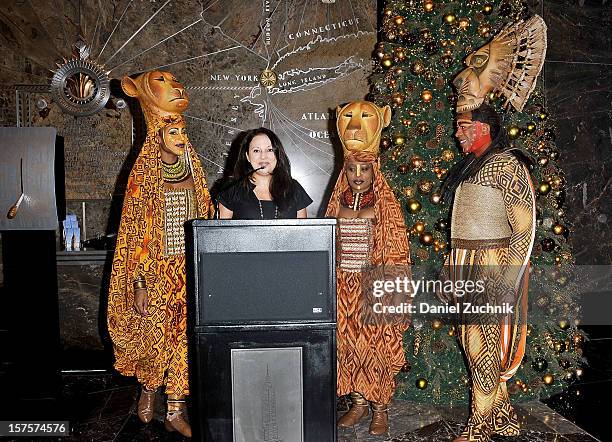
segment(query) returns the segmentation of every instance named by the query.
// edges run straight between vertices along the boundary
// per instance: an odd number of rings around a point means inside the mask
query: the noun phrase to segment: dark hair
[[[254,137],[258,135],[265,135],[270,139],[272,148],[277,161],[270,184],[270,193],[277,207],[282,211],[288,209],[291,204],[290,198],[294,193],[290,162],[287,156],[280,140],[276,134],[267,128],[262,127],[245,132],[241,142],[237,160],[234,167],[233,178],[238,178],[243,177],[252,172],[253,168],[247,157],[249,146]],[[253,187],[253,183],[248,179],[242,181],[242,185],[249,189]]]
[[[533,161],[519,149],[508,148],[508,140],[502,126],[502,121],[499,115],[493,107],[484,102],[479,108],[471,111],[472,117],[472,121],[479,121],[489,125],[492,142],[489,148],[478,158],[472,152],[456,163],[451,169],[441,188],[442,197],[446,202],[450,201],[456,189],[460,183],[476,175],[483,165],[493,155],[505,151],[511,152],[519,161],[525,164],[529,167],[533,165]]]

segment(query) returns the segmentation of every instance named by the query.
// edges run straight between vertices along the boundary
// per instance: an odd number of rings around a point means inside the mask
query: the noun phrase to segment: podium
[[[335,219],[306,219],[302,220],[194,220],[186,225],[187,245],[187,277],[190,318],[189,330],[193,411],[191,421],[196,439],[208,441],[320,442],[336,440],[336,326]]]

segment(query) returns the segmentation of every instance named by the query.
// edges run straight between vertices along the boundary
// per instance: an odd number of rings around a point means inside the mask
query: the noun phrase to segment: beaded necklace
[[[354,193],[351,188],[346,189],[342,194],[341,199],[341,204],[345,207],[352,209],[353,211],[357,211],[374,206],[374,194],[373,189],[371,186],[370,189],[365,192],[359,193]]]
[[[176,183],[180,182],[184,180],[188,177],[190,173],[190,169],[187,164],[185,157],[181,155],[177,159],[176,163],[170,164],[162,161],[162,173],[164,181],[172,183]]]
[[[259,206],[260,214],[261,219],[264,219],[263,208],[260,200],[258,199],[257,198]],[[274,219],[278,219],[278,206],[275,205],[275,212]]]

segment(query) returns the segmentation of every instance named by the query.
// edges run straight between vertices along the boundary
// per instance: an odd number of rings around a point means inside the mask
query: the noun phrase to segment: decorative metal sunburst
[[[51,81],[51,92],[55,102],[68,114],[76,116],[84,116],[91,115],[104,108],[110,97],[110,84],[108,74],[104,71],[103,67],[92,61],[88,60],[89,50],[81,40],[74,45],[76,50],[73,58],[69,60],[64,59],[64,63],[59,65]]]
[[[260,75],[259,81],[260,80],[261,85],[267,88],[271,88],[275,86],[277,83],[278,79],[277,75],[273,70],[269,69],[265,69]]]

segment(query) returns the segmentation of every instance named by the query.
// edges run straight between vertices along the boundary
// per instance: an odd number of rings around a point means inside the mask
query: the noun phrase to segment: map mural
[[[21,28],[36,27],[36,39],[27,41],[31,47],[23,61],[13,52],[5,59],[3,75],[10,73],[8,63],[29,65],[20,82],[25,85],[45,85],[52,74],[52,70],[74,54],[76,45],[89,54],[89,60],[101,66],[111,80],[153,69],[171,71],[186,86],[191,103],[186,113],[190,140],[200,155],[211,182],[222,176],[232,144],[241,131],[261,126],[269,127],[279,135],[291,160],[293,174],[304,186],[315,202],[309,209],[309,216],[316,215],[335,175],[340,158],[333,131],[336,106],[355,99],[363,99],[368,90],[367,78],[371,70],[371,56],[376,40],[376,0],[113,0],[101,2],[94,0],[65,0],[61,9],[54,6],[56,0],[38,0],[35,8],[29,3],[12,3],[6,11],[13,19],[15,39],[19,38]],[[70,128],[65,139],[67,154],[66,186],[69,199],[107,198],[114,185],[111,176],[126,163],[133,142],[124,118],[130,115],[129,107],[121,107],[115,87],[108,106],[93,117],[76,117],[62,114],[48,94],[20,94],[30,102],[18,103],[21,109],[34,109],[28,116],[20,115],[19,125],[55,125],[61,134],[63,127]],[[87,161],[91,169],[92,158],[85,152],[93,148],[92,133],[98,131],[97,138],[114,137],[105,143],[111,155],[104,161],[96,154],[96,161],[109,172],[94,185],[86,189],[79,184],[84,174],[78,163]],[[13,107],[11,94],[6,93],[6,111]],[[47,109],[39,109],[42,97],[46,103]],[[79,139],[79,132],[90,135]]]

